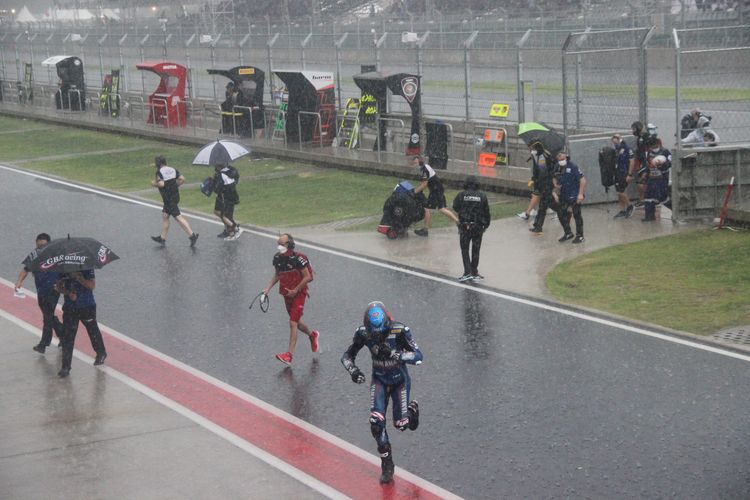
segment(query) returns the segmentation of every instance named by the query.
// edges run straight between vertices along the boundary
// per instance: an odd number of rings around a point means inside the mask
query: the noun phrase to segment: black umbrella
[[[205,165],[214,166],[224,164],[228,164],[238,158],[246,155],[250,153],[249,149],[241,145],[231,141],[222,140],[218,140],[204,146],[197,154],[193,161],[193,165]]]
[[[519,137],[529,146],[535,143],[540,143],[549,154],[554,157],[565,148],[565,136],[556,131],[550,127],[542,123],[532,122],[524,122],[519,124],[518,131]]]
[[[32,251],[23,262],[32,271],[53,271],[65,273],[101,268],[105,265],[120,258],[109,248],[93,238],[68,236],[67,238],[61,238],[52,241],[41,249]]]

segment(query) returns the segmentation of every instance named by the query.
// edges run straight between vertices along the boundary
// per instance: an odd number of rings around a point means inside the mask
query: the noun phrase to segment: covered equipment
[[[160,124],[167,128],[174,127],[184,127],[186,123],[186,90],[187,68],[181,65],[171,62],[144,62],[136,65],[137,69],[154,72],[161,78],[156,90],[149,97],[149,116],[146,123]]]
[[[377,231],[384,234],[390,239],[394,239],[406,235],[408,229],[410,225],[424,218],[424,207],[426,200],[422,193],[416,193],[412,184],[407,181],[401,181],[394,189],[384,204],[383,209],[383,214]]]
[[[83,64],[80,58],[73,56],[59,55],[50,57],[42,62],[42,66],[55,66],[59,80],[59,87],[55,95],[56,109],[65,109],[73,111],[85,111],[86,107],[86,95]]]
[[[416,154],[421,152],[421,107],[420,76],[406,73],[399,73],[369,72],[353,76],[356,84],[364,93],[373,96],[377,104],[378,116],[387,115],[387,94],[388,88],[395,95],[402,96],[410,106],[412,117],[411,129],[406,154]],[[376,146],[380,149],[384,149],[386,132],[386,122],[381,122],[380,132]]]
[[[335,135],[335,97],[333,73],[329,72],[309,71],[275,70],[274,72],[284,83],[288,91],[288,103],[286,119],[286,137],[289,142],[311,142],[315,144],[331,145]],[[320,127],[318,127],[318,119],[316,115],[307,113],[318,113],[320,117]]]
[[[221,103],[222,121],[221,133],[230,133],[242,136],[249,137],[253,135],[253,131],[264,130],[265,124],[263,98],[265,73],[258,68],[250,66],[238,66],[228,70],[208,69],[208,73],[224,76],[230,80],[226,87],[225,100]]]

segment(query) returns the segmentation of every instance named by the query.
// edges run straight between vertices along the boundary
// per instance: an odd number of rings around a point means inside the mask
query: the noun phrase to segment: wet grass
[[[690,232],[603,249],[557,266],[547,277],[547,285],[555,297],[561,301],[601,310],[683,331],[706,335],[728,327],[750,324],[750,232],[697,230]]]
[[[681,92],[682,99],[705,102],[750,101],[750,89],[744,88],[724,88],[717,92],[716,88],[690,87],[682,87]],[[637,96],[637,87],[625,85],[589,84],[584,83],[581,88],[582,94],[590,96]],[[490,91],[515,94],[517,88],[515,83],[488,81],[484,82],[473,82],[471,88],[475,91]],[[668,86],[648,86],[648,96],[652,99],[674,99],[675,95],[674,87]],[[464,81],[452,81],[433,80],[424,82],[425,89],[464,89]],[[548,95],[560,95],[562,91],[562,84],[539,84],[535,86],[535,92]],[[527,94],[532,92],[527,86]]]

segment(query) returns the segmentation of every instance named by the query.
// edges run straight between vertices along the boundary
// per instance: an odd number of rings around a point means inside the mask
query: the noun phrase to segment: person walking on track
[[[274,256],[273,261],[274,273],[263,293],[267,295],[275,284],[279,282],[279,292],[284,298],[287,311],[289,315],[289,325],[290,329],[288,347],[288,351],[276,355],[277,359],[288,366],[292,364],[299,330],[309,337],[312,352],[317,352],[319,347],[319,331],[310,329],[301,319],[304,311],[305,302],[308,295],[308,285],[313,279],[313,272],[308,259],[304,254],[295,251],[295,241],[290,234],[285,233],[279,236],[277,243],[277,252]]]
[[[166,159],[162,156],[156,156],[155,161],[156,173],[155,177],[152,181],[152,185],[158,188],[163,201],[162,220],[162,229],[160,235],[151,237],[153,241],[165,246],[170,224],[170,217],[174,218],[188,235],[191,247],[194,247],[199,235],[192,230],[187,220],[181,213],[178,205],[180,200],[179,187],[184,183],[185,179],[179,171],[167,165]]]

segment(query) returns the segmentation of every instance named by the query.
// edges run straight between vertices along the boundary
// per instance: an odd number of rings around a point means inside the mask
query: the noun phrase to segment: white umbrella
[[[250,153],[249,149],[241,145],[231,141],[222,140],[218,140],[203,147],[197,154],[192,163],[195,165],[206,165],[213,166],[223,164],[227,164],[237,159]]]

